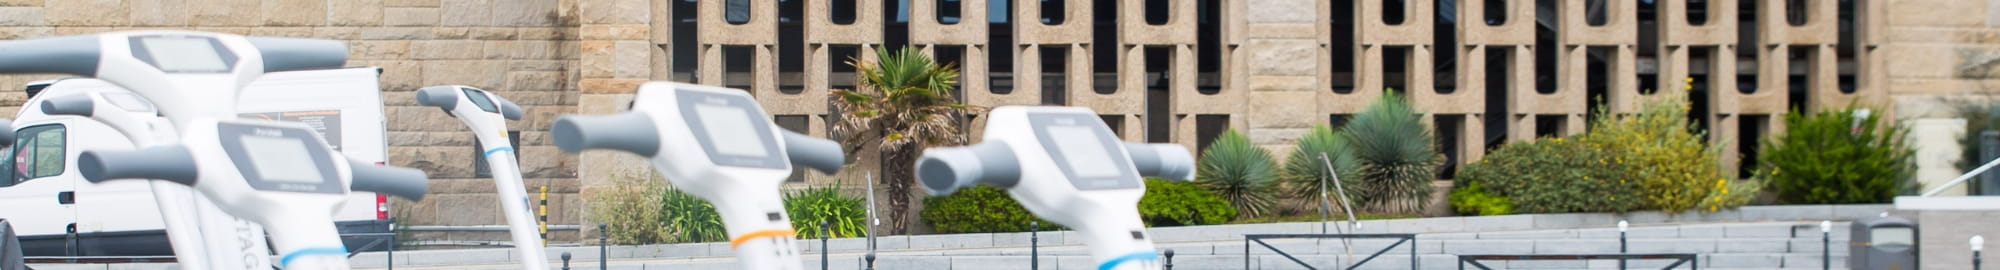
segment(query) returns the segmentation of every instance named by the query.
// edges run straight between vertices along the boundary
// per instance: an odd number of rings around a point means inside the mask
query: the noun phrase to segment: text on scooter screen
[[[314,185],[322,183],[326,180],[322,178],[323,174],[313,161],[312,152],[308,151],[305,142],[289,137],[242,136],[241,141],[259,177],[265,181],[292,184],[310,184]]]
[[[1089,126],[1050,126],[1046,128],[1050,136],[1056,138],[1055,142],[1058,150],[1078,178],[1095,178],[1120,176],[1119,166],[1112,164],[1112,158],[1105,146],[1100,144],[1094,129]]]
[[[166,72],[228,72],[229,64],[217,53],[217,49],[209,39],[201,38],[157,37],[147,37],[140,40],[156,67]]]
[[[762,158],[767,157],[768,150],[759,139],[763,138],[752,125],[750,112],[742,108],[730,106],[704,103],[696,103],[695,111],[714,147],[715,151],[724,155],[755,158]]]

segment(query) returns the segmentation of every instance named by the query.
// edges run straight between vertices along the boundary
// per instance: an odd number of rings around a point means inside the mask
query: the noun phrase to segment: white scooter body
[[[1135,207],[1144,193],[1143,176],[1158,176],[1176,180],[1193,178],[1192,157],[1182,146],[1167,144],[1136,144],[1119,141],[1093,110],[1076,107],[1004,106],[990,111],[982,142],[972,146],[929,149],[919,160],[916,169],[925,189],[935,196],[946,195],[958,188],[979,184],[993,185],[1008,189],[1011,196],[1039,217],[1068,226],[1078,231],[1100,269],[1160,269],[1156,253]],[[1051,153],[1054,151],[1075,151],[1071,153]]]
[[[559,147],[571,152],[597,148],[623,150],[648,157],[655,167],[674,185],[713,204],[721,216],[742,269],[762,270],[773,269],[802,270],[794,237],[795,233],[784,209],[779,189],[794,165],[806,166],[825,173],[836,171],[844,160],[837,144],[784,130],[772,124],[768,115],[746,91],[718,87],[662,82],[643,84],[636,94],[631,112],[607,116],[566,116],[557,120],[551,130]]]
[[[534,216],[527,203],[528,199],[515,153],[508,138],[506,119],[520,119],[523,113],[519,106],[497,95],[473,87],[452,85],[426,87],[418,91],[418,102],[423,105],[440,107],[466,124],[473,132],[481,145],[498,192],[502,207],[518,257],[524,269],[547,270],[549,262],[537,228]]]

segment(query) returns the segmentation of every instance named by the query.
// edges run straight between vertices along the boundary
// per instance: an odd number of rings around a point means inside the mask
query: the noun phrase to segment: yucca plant
[[[860,236],[866,233],[865,199],[858,197],[841,194],[838,188],[832,186],[807,188],[784,194],[784,205],[799,238],[809,239],[822,237],[821,221],[827,222],[825,231],[835,238],[854,237]]]
[[[673,188],[666,188],[660,199],[660,212],[661,220],[674,237],[669,241],[676,243],[710,242],[727,241],[727,234],[719,214],[713,205],[698,196]]]
[[[1432,183],[1444,158],[1435,148],[1431,130],[1420,121],[1419,113],[1400,94],[1390,90],[1351,120],[1342,130],[1361,165],[1356,185],[1348,187],[1358,189],[1359,196],[1353,198],[1370,211],[1389,213],[1422,213],[1432,194]]]
[[[1321,201],[1324,190],[1327,202],[1334,204],[1340,204],[1336,191],[1345,189],[1349,198],[1358,196],[1357,189],[1347,188],[1361,177],[1357,174],[1361,165],[1354,157],[1345,138],[1328,126],[1318,125],[1295,142],[1294,149],[1286,159],[1284,166],[1279,173],[1280,188],[1284,195],[1291,199],[1293,209],[1301,211],[1316,207]],[[1326,170],[1328,163],[1335,167],[1342,188],[1336,188],[1333,182],[1336,178]],[[1329,205],[1331,211],[1342,211],[1340,207]],[[1322,156],[1330,160],[1322,161]]]
[[[861,156],[859,152],[865,145],[877,145],[881,151],[883,176],[879,181],[887,191],[889,234],[907,233],[912,187],[915,183],[913,163],[924,148],[965,144],[967,139],[960,125],[962,116],[984,110],[979,107],[959,103],[952,95],[959,73],[949,64],[939,65],[914,48],[905,47],[892,53],[885,48],[878,48],[879,61],[867,61],[857,58],[849,60],[848,64],[854,66],[861,77],[858,89],[834,89],[830,94],[834,107],[841,112],[840,122],[833,127],[833,132],[842,142],[850,156]]]
[[[1270,213],[1275,203],[1272,193],[1276,176],[1276,169],[1270,153],[1265,149],[1252,143],[1249,138],[1232,129],[1220,134],[1201,155],[1196,180],[1215,194],[1228,200],[1232,206],[1238,210],[1238,215],[1244,217],[1255,217]]]

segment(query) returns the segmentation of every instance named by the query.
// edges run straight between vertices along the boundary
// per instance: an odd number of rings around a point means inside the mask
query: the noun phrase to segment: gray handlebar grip
[[[804,166],[821,172],[825,174],[833,174],[844,166],[845,156],[839,144],[832,141],[813,137],[783,129],[782,134],[789,160],[795,166]]]
[[[519,120],[523,117],[524,113],[523,109],[518,105],[510,101],[503,98],[499,98],[497,95],[493,95],[499,104],[501,114],[505,119],[514,120]]]
[[[642,112],[626,112],[617,114],[594,116],[570,115],[559,117],[551,126],[552,135],[558,147],[567,152],[576,153],[588,149],[610,149],[624,151],[651,158],[656,155],[661,147],[657,128],[650,116]]]
[[[1193,179],[1195,172],[1194,161],[1192,155],[1184,146],[1177,144],[1147,144],[1126,142],[1124,146],[1137,170],[1142,176],[1155,177],[1176,181],[1187,181]]]
[[[458,103],[460,92],[455,86],[431,86],[420,88],[415,94],[415,99],[419,105],[438,107],[446,111],[453,111]]]
[[[339,41],[316,39],[286,38],[267,37],[245,37],[259,52],[263,59],[264,72],[274,72],[304,70],[340,68],[346,64],[348,50],[346,44]]]
[[[375,165],[371,162],[363,162],[348,160],[351,170],[351,190],[381,193],[420,202],[428,191],[428,177],[423,171],[415,169],[389,166],[381,166]]]
[[[0,42],[0,73],[9,74],[50,73],[59,73],[90,77],[96,77],[101,55],[100,37],[93,35],[86,35]]]
[[[92,183],[99,183],[110,180],[125,179],[157,179],[193,187],[198,179],[198,171],[192,154],[185,146],[175,145],[162,145],[136,150],[123,151],[85,150],[78,158],[78,169],[86,180]]]
[[[10,119],[0,118],[0,147],[12,146],[10,145],[15,142],[15,136],[13,130],[13,126]]]
[[[87,95],[81,94],[76,94],[46,99],[39,106],[42,113],[49,115],[72,115],[85,117],[89,117],[93,116],[94,108],[94,102],[92,98]]]
[[[1011,188],[1019,182],[1020,168],[1012,149],[1005,142],[990,141],[964,147],[936,148],[925,150],[923,154],[917,161],[915,171],[923,188],[933,196],[949,195],[957,189],[968,187],[975,184],[985,184],[1003,188]]]

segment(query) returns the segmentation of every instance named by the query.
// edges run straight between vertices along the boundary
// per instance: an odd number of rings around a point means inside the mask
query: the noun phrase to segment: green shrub
[[[785,194],[784,199],[785,209],[799,237],[808,239],[821,237],[821,221],[827,221],[831,236],[837,238],[864,236],[867,230],[865,198],[840,194],[839,188],[830,186],[801,189]]]
[[[923,198],[925,208],[919,212],[920,219],[940,233],[969,233],[1020,232],[1029,230],[1030,222],[1040,222],[1042,230],[1053,230],[1057,228],[1056,224],[1038,218],[1017,202],[1003,189],[983,185],[960,189],[949,195]]]
[[[1326,169],[1328,163],[1321,160],[1322,155],[1328,158],[1342,180],[1341,186],[1353,185],[1359,178],[1360,163],[1354,158],[1345,137],[1325,125],[1318,125],[1295,142],[1294,149],[1286,158],[1284,166],[1279,174],[1280,190],[1295,204],[1293,209],[1307,209],[1309,205],[1316,205],[1321,199],[1321,189],[1325,189],[1329,197],[1336,190]],[[1359,197],[1358,189],[1346,189],[1348,197]],[[1332,197],[1327,200],[1337,200]]]
[[[728,241],[726,229],[719,214],[713,205],[703,199],[675,188],[666,188],[660,200],[661,220],[674,237],[669,242],[676,243],[709,242]]]
[[[1478,182],[1467,182],[1467,186],[1455,188],[1449,195],[1451,204],[1454,208],[1456,213],[1463,215],[1505,215],[1513,213],[1513,203],[1509,198],[1492,194],[1485,191]]]
[[[1912,161],[1913,151],[1903,141],[1909,130],[1896,123],[1883,121],[1877,113],[1857,118],[1855,106],[1842,109],[1832,109],[1810,114],[1794,112],[1785,117],[1786,131],[1782,137],[1772,138],[1767,144],[1760,159],[1781,203],[1881,203],[1890,201],[1899,192],[1915,187],[1908,185],[1915,169]]]
[[[1944,101],[1952,106],[1952,111],[1955,116],[1966,120],[1965,133],[1959,138],[1961,147],[1961,158],[1957,165],[1959,170],[1964,171],[1976,168],[1990,161],[1980,158],[1979,150],[1982,143],[1979,138],[1980,134],[1987,131],[2000,130],[2000,101],[2000,96],[1987,94],[1967,98]],[[1977,184],[1976,182],[1967,184]]]
[[[1146,191],[1139,203],[1138,208],[1143,221],[1149,226],[1175,226],[1224,224],[1237,215],[1237,211],[1225,200],[1210,193],[1196,184],[1185,182],[1175,182],[1150,178],[1144,181]]]
[[[1361,165],[1360,174],[1355,184],[1347,187],[1357,189],[1354,199],[1358,204],[1371,211],[1391,213],[1421,213],[1429,202],[1432,190],[1431,182],[1437,179],[1437,173],[1444,158],[1435,148],[1431,130],[1420,121],[1419,113],[1400,95],[1391,90],[1358,114],[1342,130]]]
[[[1523,213],[1606,212],[1624,212],[1638,209],[1644,205],[1638,182],[1625,180],[1627,169],[1610,154],[1573,137],[1543,139],[1531,142],[1519,142],[1507,144],[1487,155],[1483,160],[1469,164],[1458,174],[1461,187],[1468,188],[1475,182],[1487,193],[1508,198],[1513,204],[1512,212]]]
[[[662,222],[663,214],[661,200],[664,189],[660,181],[629,177],[615,177],[615,183],[592,195],[592,199],[588,200],[589,218],[591,222],[605,225],[605,233],[612,244],[626,245],[664,243],[673,239],[671,230]]]
[[[1628,171],[1623,179],[1639,182],[1646,209],[1655,209],[1673,213],[1696,209],[1711,211],[1735,207],[1743,204],[1718,204],[1713,200],[1723,193],[1729,178],[1719,163],[1721,150],[1706,143],[1702,134],[1692,131],[1687,116],[1689,105],[1684,95],[1666,95],[1643,103],[1638,113],[1620,116],[1599,112],[1591,131],[1583,136],[1582,141],[1611,155],[1613,163],[1621,163]],[[1755,186],[1755,181],[1736,184]]]
[[[1198,165],[1197,181],[1211,191],[1229,201],[1231,206],[1237,209],[1239,215],[1247,217],[1260,216],[1272,212],[1275,201],[1271,193],[1276,179],[1276,170],[1270,151],[1252,143],[1249,138],[1232,129],[1218,136],[1201,155]]]

